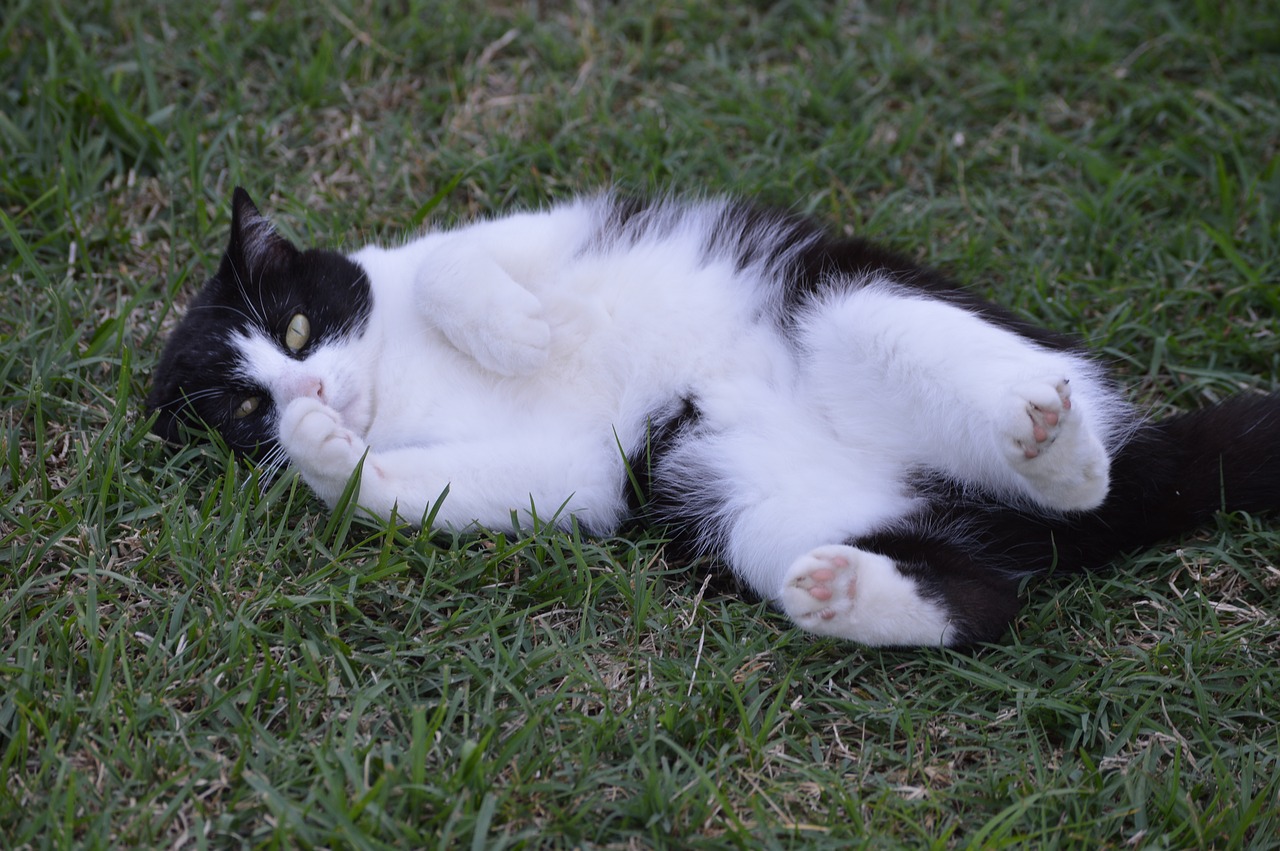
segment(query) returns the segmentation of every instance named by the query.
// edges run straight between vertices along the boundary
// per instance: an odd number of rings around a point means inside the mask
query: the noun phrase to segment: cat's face
[[[369,413],[353,352],[373,310],[371,289],[362,267],[337,253],[315,250],[301,251],[274,231],[242,188],[233,194],[233,221],[229,245],[216,274],[205,284],[168,340],[155,373],[147,407],[159,412],[154,431],[169,441],[181,440],[185,427],[213,428],[236,452],[263,459],[277,447],[277,423],[281,409],[299,395],[316,395],[357,422]]]

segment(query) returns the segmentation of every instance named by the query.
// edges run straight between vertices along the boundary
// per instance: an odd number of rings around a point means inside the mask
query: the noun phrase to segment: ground
[[[1242,389],[1275,390],[1279,377],[1280,13],[1265,2],[959,3],[454,3],[120,3],[19,3],[0,18],[0,757],[0,831],[9,846],[544,847],[1275,847],[1280,828],[1279,528],[1274,519],[1226,515],[1197,535],[1120,561],[1108,575],[1029,583],[1026,609],[1008,638],[970,653],[868,650],[806,635],[666,549],[654,529],[603,542],[537,530],[516,541],[489,534],[454,540],[329,513],[289,478],[265,488],[216,445],[174,451],[150,437],[141,403],[163,334],[225,245],[232,187],[244,184],[291,238],[345,249],[407,231],[616,184],[630,191],[734,192],[801,211],[941,267],[1043,324],[1086,338],[1153,412],[1192,408]]]

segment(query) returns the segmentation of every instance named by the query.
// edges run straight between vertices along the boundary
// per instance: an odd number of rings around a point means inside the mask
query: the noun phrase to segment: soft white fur
[[[372,514],[420,519],[435,507],[437,526],[509,528],[539,517],[577,515],[593,529],[610,529],[623,515],[624,455],[643,446],[649,413],[689,394],[697,399],[708,437],[664,460],[721,521],[722,549],[736,574],[807,629],[871,644],[939,644],[948,642],[946,616],[885,558],[842,545],[909,512],[914,499],[904,479],[927,467],[1057,511],[1097,506],[1108,491],[1108,453],[1122,404],[1088,360],[1039,347],[964,311],[881,278],[835,287],[801,316],[793,342],[783,336],[769,316],[779,288],[766,285],[778,266],[736,270],[730,258],[707,260],[703,238],[723,202],[668,206],[651,239],[594,245],[606,201],[589,200],[428,234],[397,248],[365,247],[351,257],[368,272],[375,302],[367,332],[296,361],[265,339],[242,339],[251,378],[267,386],[280,408],[279,439],[295,467],[324,500],[335,502],[362,461],[358,503]]]

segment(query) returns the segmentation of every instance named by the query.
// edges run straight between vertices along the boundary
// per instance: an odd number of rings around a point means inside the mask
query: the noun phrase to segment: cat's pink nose
[[[288,381],[285,387],[286,402],[296,398],[309,397],[315,398],[321,401],[327,401],[323,382],[319,378],[312,376],[301,376]]]

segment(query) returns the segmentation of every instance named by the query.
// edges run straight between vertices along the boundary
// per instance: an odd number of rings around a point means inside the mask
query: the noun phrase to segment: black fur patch
[[[301,358],[326,341],[363,333],[372,309],[372,293],[363,268],[340,254],[319,250],[301,251],[274,231],[244,190],[237,188],[233,197],[233,219],[229,244],[216,274],[207,281],[168,340],[157,366],[146,405],[158,414],[154,431],[167,440],[178,441],[183,427],[207,427],[218,431],[233,450],[253,456],[274,444],[274,411],[264,389],[251,385],[238,376],[239,355],[231,340],[252,329],[278,342],[285,353]],[[292,317],[301,312],[310,322],[311,336],[306,346],[294,355],[282,342]],[[251,416],[237,418],[233,415],[243,399],[260,396],[260,406]]]

